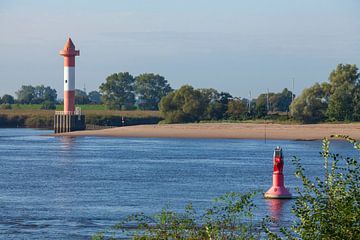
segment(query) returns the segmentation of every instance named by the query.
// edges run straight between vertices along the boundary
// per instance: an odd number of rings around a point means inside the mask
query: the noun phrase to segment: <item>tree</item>
[[[228,93],[222,92],[220,93],[216,90],[212,88],[201,88],[203,89],[199,89],[199,90],[203,96],[206,102],[207,107],[204,115],[204,119],[211,120],[219,120],[224,118],[227,108],[227,106],[229,99],[233,97]]]
[[[88,104],[90,101],[88,96],[85,91],[77,89],[75,89],[75,104]]]
[[[32,103],[32,102],[35,97],[35,89],[33,86],[29,85],[23,85],[16,93],[17,97],[17,101],[22,104],[28,104]]]
[[[261,118],[261,117],[265,117],[268,113],[269,110],[270,112],[270,109],[268,109],[268,99],[267,99],[269,96],[269,100],[274,94],[275,93],[261,93],[256,100],[255,107],[255,111],[256,117]]]
[[[101,104],[101,96],[102,98],[101,94],[97,91],[93,91],[89,92],[88,96],[90,103],[97,104]]]
[[[360,86],[357,86],[354,91],[353,104],[353,120],[358,121],[360,121]]]
[[[332,92],[333,92],[339,87],[345,83],[348,83],[352,85],[359,85],[360,78],[360,74],[356,65],[354,64],[338,64],[335,70],[333,70],[330,74],[329,79],[331,86]]]
[[[289,111],[289,107],[292,101],[293,95],[293,93],[286,88],[285,87],[281,93],[277,93],[270,97],[270,102],[272,106],[272,111],[279,112],[287,112]]]
[[[228,118],[235,120],[241,120],[246,118],[246,115],[248,111],[247,106],[247,99],[246,101],[239,98],[232,99],[234,100],[229,101],[228,105],[227,114]]]
[[[147,110],[158,110],[158,105],[162,97],[166,96],[172,89],[167,81],[164,77],[157,74],[149,73],[145,73],[140,75],[135,78],[135,91],[138,97],[138,104],[140,109]]]
[[[219,98],[220,103],[226,105],[227,105],[229,101],[233,99],[233,97],[230,93],[226,92],[221,92]]]
[[[326,111],[328,105],[327,100],[329,93],[326,92],[327,86],[325,83],[323,86],[317,83],[311,87],[304,90],[301,95],[294,100],[290,107],[291,113],[295,120],[296,119],[308,123],[318,122],[324,120]]]
[[[31,103],[38,104],[42,103],[47,102],[55,103],[57,98],[57,94],[56,90],[48,86],[46,88],[44,85],[41,85],[34,87],[34,97]]]
[[[340,64],[330,73],[329,80],[331,85],[330,90],[331,95],[329,98],[329,104],[327,114],[330,120],[335,120],[339,121],[348,120],[352,120],[356,119],[357,106],[358,102],[353,100],[359,98],[359,91],[357,90],[360,86],[360,74],[356,65],[344,64],[346,65]]]
[[[171,92],[166,96],[161,99],[159,106],[160,112],[165,119],[165,122],[170,123],[195,122],[201,120],[206,112],[207,104],[207,100],[200,91],[195,89],[191,86],[185,85],[179,89],[175,91]]]
[[[0,103],[7,104],[14,104],[14,97],[8,94],[5,94],[1,99]]]
[[[29,85],[23,85],[16,93],[18,102],[24,104],[38,104],[42,103],[46,101],[50,102],[55,103],[57,98],[57,94],[56,90],[48,86],[46,88],[44,85],[34,86],[36,87]]]
[[[106,82],[101,84],[99,88],[102,95],[102,99],[105,104],[111,109],[115,109],[119,110],[124,109],[133,109],[135,101],[134,88],[134,77],[127,72],[122,72],[120,73],[116,73],[111,75],[106,78]]]
[[[344,121],[345,120],[352,120],[353,118],[354,111],[353,100],[354,86],[353,86],[349,83],[343,83],[343,84],[339,86],[335,89],[334,90],[329,99],[329,104],[326,113],[330,120]]]

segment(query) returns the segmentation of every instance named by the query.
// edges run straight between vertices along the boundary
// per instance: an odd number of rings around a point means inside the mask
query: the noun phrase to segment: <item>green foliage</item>
[[[291,107],[292,116],[296,119],[306,123],[323,121],[327,118],[331,121],[360,120],[360,74],[356,65],[346,64],[339,64],[330,74],[329,79],[329,83],[322,83],[321,85],[317,83],[313,86],[304,90],[302,94],[292,103]]]
[[[318,240],[316,239],[351,239],[360,239],[360,166],[356,157],[343,157],[330,151],[330,144],[328,139],[323,139],[323,149],[321,154],[324,159],[324,171],[323,176],[312,179],[306,176],[305,171],[299,158],[294,158],[293,162],[296,168],[296,176],[301,180],[303,185],[301,189],[297,189],[299,196],[295,201],[293,212],[297,219],[294,224],[290,229],[282,228],[282,238],[291,239]],[[347,140],[355,149],[360,150],[360,144],[347,136],[337,135],[335,137]],[[264,228],[268,235],[269,239],[280,239],[279,234],[272,233],[265,223]]]
[[[205,100],[207,106],[204,115],[201,120],[220,120],[226,118],[226,113],[228,104],[232,97],[229,93],[225,92],[220,93],[216,90],[211,88],[202,88],[204,89],[199,89]]]
[[[6,94],[0,99],[0,103],[5,104],[14,104],[14,97],[8,94]]]
[[[157,74],[149,73],[145,73],[140,75],[135,78],[135,92],[138,97],[138,105],[140,109],[145,110],[158,110],[158,105],[162,97],[166,96],[172,89],[167,81],[164,77]]]
[[[268,112],[288,112],[293,97],[293,93],[286,88],[285,88],[279,93],[263,93],[259,95],[259,96],[256,100],[255,107],[255,111],[256,117],[261,118],[262,118],[268,115]]]
[[[328,108],[326,114],[329,118],[331,120],[343,121],[346,120],[352,120],[353,116],[354,109],[353,104],[353,100],[354,86],[348,83],[344,83],[344,84],[339,86],[334,90],[329,99],[329,103]]]
[[[216,199],[211,207],[205,210],[203,214],[198,214],[190,203],[185,209],[185,213],[179,213],[164,209],[158,214],[151,216],[140,214],[131,215],[122,222],[107,231],[94,235],[94,239],[104,239],[110,234],[114,240],[118,230],[134,239],[182,239],[203,240],[218,239],[222,240],[233,239],[263,239],[266,234],[267,239],[316,240],[329,239],[340,240],[344,239],[355,240],[360,239],[360,166],[356,157],[343,157],[330,151],[330,142],[325,137],[321,154],[324,160],[324,169],[323,176],[308,177],[300,159],[294,157],[293,162],[296,168],[295,174],[302,182],[302,187],[297,189],[298,196],[292,210],[296,220],[291,227],[281,227],[280,232],[274,233],[269,229],[269,218],[264,218],[262,228],[256,227],[252,222],[252,213],[254,209],[253,198],[256,192],[244,194],[234,193],[228,193]],[[360,151],[360,144],[347,136],[337,135],[331,137],[348,141],[356,150]]]
[[[293,95],[293,93],[286,88],[285,87],[281,93],[277,93],[270,97],[270,101],[272,108],[271,110],[274,112],[287,112],[290,110],[289,107],[292,101]]]
[[[305,89],[299,97],[294,100],[290,107],[292,116],[296,119],[302,121],[306,123],[312,123],[321,121],[325,119],[325,114],[327,109],[327,105],[328,105],[326,100],[327,94],[324,89],[320,84],[316,83],[315,85],[309,88]]]
[[[331,86],[331,95],[329,100],[329,104],[327,114],[330,120],[342,121],[345,120],[355,120],[357,119],[356,115],[358,111],[358,101],[360,97],[359,93],[360,85],[360,74],[356,65],[352,65],[348,64],[345,65],[339,64],[335,70],[331,72],[329,78]]]
[[[184,213],[177,213],[164,208],[160,213],[153,216],[148,216],[144,214],[134,214],[129,216],[122,222],[116,225],[109,232],[102,232],[94,235],[93,239],[105,239],[105,235],[110,235],[115,239],[116,231],[120,231],[133,239],[177,239],[200,240],[206,240],[215,239],[219,240],[234,239],[260,239],[260,234],[251,221],[252,217],[252,211],[255,207],[252,200],[256,193],[241,194],[232,192],[224,195],[218,198],[214,199],[214,203],[210,208],[206,209],[204,214],[198,214],[190,203],[186,206]],[[135,227],[135,231],[131,226]]]
[[[111,115],[91,114],[87,114],[86,117],[86,124],[92,125],[103,126],[123,126],[123,124],[126,126],[137,125],[151,124],[155,124],[159,123],[162,119],[159,117],[153,116],[135,117],[131,117],[115,115]],[[122,119],[124,119],[124,123],[122,121]]]
[[[181,87],[181,88],[170,93],[166,96],[161,99],[159,106],[160,112],[164,118],[166,123],[174,123],[191,122],[195,122],[201,120],[206,112],[207,104],[207,100],[201,92],[188,85],[186,85]]]
[[[16,92],[17,98],[17,102],[23,104],[40,104],[46,101],[54,102],[55,104],[57,97],[57,95],[56,90],[48,86],[46,88],[44,85],[34,86],[36,87],[29,85],[24,85]]]
[[[90,102],[89,97],[86,93],[85,91],[79,89],[75,89],[75,104],[89,104]]]
[[[100,93],[101,92],[95,91],[91,91],[90,93],[89,91],[88,97],[91,104],[101,104],[101,97],[102,97]]]
[[[256,101],[238,98],[233,98],[229,93],[223,92],[220,93],[214,89],[195,89],[187,85],[165,97],[164,97],[160,103],[160,110],[164,118],[166,123],[177,123],[216,120],[214,121],[225,120],[245,120],[257,117],[264,117],[268,115],[267,106],[267,94],[261,94]],[[281,111],[288,109],[292,98],[292,93],[285,88],[281,93],[269,93],[269,99],[274,102],[269,102],[273,110]],[[191,106],[192,108],[188,107],[185,112],[185,106]],[[250,102],[250,109],[249,106],[249,100]]]
[[[338,64],[335,70],[333,70],[330,74],[329,79],[331,86],[332,92],[333,92],[339,87],[346,83],[353,85],[358,85],[360,80],[360,74],[356,65],[354,64]]]
[[[53,102],[49,101],[45,101],[41,106],[40,109],[49,110],[55,110],[56,108],[56,104]]]
[[[353,97],[353,120],[356,121],[360,121],[360,87],[357,87],[354,92]]]
[[[125,125],[154,124],[156,124],[162,120],[158,112],[154,111],[118,111],[104,110],[104,106],[90,105],[83,105],[85,106],[98,107],[94,109],[93,108],[83,109],[83,112],[86,116],[86,123],[91,125],[104,126],[122,126],[122,117],[125,117]],[[8,110],[1,110],[1,104],[0,107],[0,127],[26,127],[45,128],[49,129],[53,128],[54,112],[53,110],[40,110],[41,105],[12,105],[14,109]],[[89,126],[92,128],[97,126]]]
[[[248,109],[247,102],[238,98],[236,98],[228,102],[227,112],[226,112],[229,119],[234,120],[243,120],[247,118]]]
[[[262,93],[264,94],[260,94],[256,100],[255,105],[256,106],[255,109],[256,117],[259,118],[265,117],[267,115],[269,108],[268,110],[267,101],[267,93]],[[275,94],[273,93],[269,93],[269,98]]]
[[[118,73],[114,73],[106,78],[106,82],[101,84],[99,88],[102,95],[102,99],[105,104],[110,109],[122,110],[133,109],[135,101],[134,86],[135,81],[133,76],[126,72],[122,72]]]
[[[251,220],[253,216],[252,211],[254,210],[255,206],[253,202],[253,198],[256,192],[242,194],[231,192],[215,199],[215,205],[208,209],[207,210],[205,216],[203,217],[204,225],[208,238],[209,239],[260,239],[260,234]]]
[[[33,86],[29,85],[23,85],[16,93],[17,97],[17,101],[20,103],[24,104],[28,104],[32,103],[32,101],[35,97],[35,89]]]
[[[0,105],[0,109],[3,110],[8,110],[12,109],[12,105],[10,104],[6,104],[4,103]]]

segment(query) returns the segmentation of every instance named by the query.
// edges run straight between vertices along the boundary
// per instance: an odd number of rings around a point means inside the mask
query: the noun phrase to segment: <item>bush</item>
[[[121,223],[116,225],[111,229],[112,233],[108,232],[101,232],[93,236],[92,240],[98,240],[105,239],[105,235],[111,234],[112,236],[116,236],[116,231],[121,231],[134,239],[189,239],[193,240],[228,239],[260,239],[260,233],[251,222],[252,212],[255,206],[252,201],[253,198],[256,193],[241,194],[232,192],[224,195],[218,198],[214,199],[214,203],[211,207],[207,209],[203,215],[199,216],[191,204],[187,205],[184,213],[177,213],[164,208],[160,213],[153,216],[147,216],[143,214],[135,214],[128,217]],[[136,225],[136,230],[130,230],[129,226]]]
[[[12,108],[11,104],[1,104],[0,107],[1,110],[7,110],[12,109]]]
[[[56,108],[56,104],[53,102],[50,101],[46,101],[41,105],[40,109],[47,110],[55,110]]]
[[[307,239],[311,240],[316,239],[360,239],[360,166],[355,157],[351,158],[349,157],[345,158],[337,154],[330,152],[330,144],[328,140],[324,138],[322,155],[324,159],[324,179],[317,177],[313,180],[309,179],[305,174],[305,169],[302,167],[301,162],[298,158],[294,158],[293,162],[296,167],[296,176],[301,179],[303,185],[302,189],[297,189],[299,196],[296,200],[293,209],[293,213],[298,220],[292,225],[290,229],[281,228],[282,236],[271,232],[265,224],[265,229],[270,239],[280,239],[280,237],[290,239]],[[346,136],[337,135],[336,137],[346,140],[353,145],[355,149],[360,150],[360,145],[354,140]]]

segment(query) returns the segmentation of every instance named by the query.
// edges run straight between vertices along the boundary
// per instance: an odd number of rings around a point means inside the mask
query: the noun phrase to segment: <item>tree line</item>
[[[360,121],[360,75],[359,70],[355,64],[339,64],[329,75],[328,82],[316,83],[309,88],[304,89],[302,93],[291,105],[291,113],[294,118],[306,123],[314,123],[328,120],[331,121]]]
[[[75,104],[105,104],[109,109],[116,110],[132,110],[136,109],[145,110],[158,110],[158,104],[162,97],[166,96],[169,92],[173,91],[166,79],[158,74],[150,73],[144,73],[134,77],[127,72],[121,72],[112,74],[106,78],[105,82],[101,84],[98,91],[92,91],[87,94],[85,90],[75,89]],[[39,85],[40,86],[24,85],[15,93],[16,98],[6,93],[3,97],[0,97],[0,104],[40,104],[42,109],[55,109],[57,104],[62,103],[62,100],[57,100],[57,91],[49,86]]]
[[[147,73],[134,77],[127,72],[115,73],[107,77],[105,82],[99,87],[103,103],[107,105],[110,109],[120,109],[127,110],[136,108],[143,110],[159,110],[167,123],[194,122],[204,120],[220,120],[224,119],[241,120],[252,118],[264,117],[271,112],[289,112],[289,107],[294,94],[286,88],[281,93],[267,93],[262,94],[256,99],[251,100],[238,97],[233,97],[229,92],[219,92],[212,88],[195,89],[189,85],[183,86],[176,90],[173,90],[167,80],[161,75],[151,73]]]
[[[244,120],[264,117],[271,113],[288,112],[291,101],[293,96],[292,92],[285,88],[281,93],[267,93],[262,94],[256,99],[250,99],[235,97],[226,92],[219,92],[213,88],[207,89],[203,88],[199,89],[195,89],[189,85],[185,85],[162,98],[159,105],[160,111],[167,123],[195,122],[205,120]]]
[[[160,110],[165,122],[170,123],[193,122],[208,120],[240,120],[266,118],[282,114],[285,118],[307,123],[313,123],[327,121],[360,121],[360,74],[356,65],[346,64],[340,64],[329,74],[329,82],[317,83],[309,88],[304,89],[300,96],[296,97],[291,91],[285,88],[279,93],[270,92],[262,93],[255,100],[232,96],[229,92],[220,92],[212,88],[204,88],[196,89],[189,85],[185,85],[176,90],[172,88],[166,78],[158,74],[150,73],[144,73],[134,77],[129,72],[122,72],[109,75],[99,87],[99,91],[86,92],[78,89],[75,90],[75,104],[105,104],[108,109],[119,110]],[[36,86],[24,85],[16,93],[16,98],[7,94],[0,98],[0,103],[7,104],[19,103],[24,104],[42,104],[42,109],[54,109],[56,104],[62,102],[57,99],[56,90],[44,85]]]

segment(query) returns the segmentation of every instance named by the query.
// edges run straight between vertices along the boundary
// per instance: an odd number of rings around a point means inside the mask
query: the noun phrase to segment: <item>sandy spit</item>
[[[338,124],[317,124],[297,125],[275,124],[233,123],[201,123],[199,124],[171,124],[149,125],[142,125],[121,127],[98,130],[90,130],[59,134],[54,134],[51,136],[69,136],[76,137],[80,136],[125,137],[161,138],[196,138],[241,139],[264,139],[291,140],[319,140],[334,134],[338,134],[347,135],[360,141],[360,123]]]

